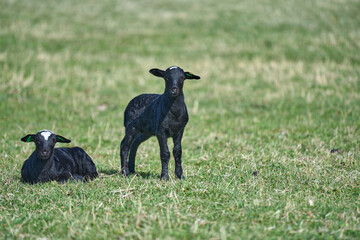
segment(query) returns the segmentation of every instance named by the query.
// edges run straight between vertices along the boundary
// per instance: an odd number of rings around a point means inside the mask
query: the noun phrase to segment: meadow
[[[210,0],[148,1],[82,0],[78,1],[2,0],[0,4],[0,239],[334,239],[360,239],[360,2],[356,0],[320,0],[316,1],[284,0]],[[120,143],[124,135],[123,112],[130,99],[141,93],[163,93],[164,81],[147,73],[150,68],[165,68],[176,65],[201,77],[199,81],[185,81],[184,92],[190,118],[183,137],[183,165],[185,180],[175,180],[174,175],[174,160],[171,156],[169,168],[170,181],[160,181],[161,164],[157,140],[153,137],[139,147],[136,162],[136,174],[125,179],[120,173]],[[85,149],[97,165],[100,176],[92,182],[59,184],[55,182],[33,185],[21,183],[20,168],[34,149],[34,144],[20,142],[20,138],[29,133],[35,133],[43,129],[49,129],[73,141],[69,144],[57,144],[57,146],[79,146]]]

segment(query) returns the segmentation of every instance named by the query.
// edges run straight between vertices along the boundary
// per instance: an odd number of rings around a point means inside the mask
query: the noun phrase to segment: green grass
[[[131,1],[69,1],[4,0],[0,4],[0,238],[95,239],[302,239],[360,238],[360,2],[356,0],[342,1],[319,0],[315,1],[276,0],[246,1],[229,0]],[[123,112],[130,99],[141,93],[162,93],[165,82],[148,74],[150,67],[165,68],[176,65],[201,76],[201,81],[186,81],[184,88],[190,119],[183,138],[183,165],[186,181],[174,181],[174,159],[170,163],[171,181],[160,181],[160,159],[157,141],[154,137],[140,146],[136,162],[137,175],[125,178],[120,175],[119,144],[124,135]],[[29,133],[34,133],[43,129],[49,129],[73,140],[68,146],[81,146],[87,151],[97,165],[101,177],[90,183],[58,184],[54,182],[34,185],[23,184],[20,180],[21,165],[34,149],[33,144],[22,143],[19,139]],[[340,149],[335,153],[330,153],[331,149]]]

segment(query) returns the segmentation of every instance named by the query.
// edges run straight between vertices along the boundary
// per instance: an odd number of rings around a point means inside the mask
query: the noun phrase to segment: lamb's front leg
[[[162,135],[157,135],[158,143],[159,141],[160,150],[160,154],[162,166],[161,179],[169,180],[168,168],[168,165],[170,157],[170,154],[167,143],[167,138],[165,134],[160,134]]]
[[[181,156],[182,158],[182,151],[181,142],[184,130],[183,130],[176,135],[178,136],[173,137],[174,146],[173,151],[173,155],[175,159],[175,173],[176,177],[180,179],[184,179],[182,167]]]

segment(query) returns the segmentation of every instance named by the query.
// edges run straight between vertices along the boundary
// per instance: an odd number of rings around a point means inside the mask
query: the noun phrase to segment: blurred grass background
[[[78,238],[185,239],[286,238],[359,238],[360,222],[359,202],[360,166],[359,152],[360,78],[360,2],[355,0],[343,1],[322,0],[318,1],[276,0],[245,1],[225,0],[133,1],[96,0],[71,1],[8,0],[0,2],[0,186],[0,238]],[[139,175],[126,179],[120,176],[119,144],[124,135],[123,112],[128,102],[140,93],[163,93],[164,81],[152,76],[147,71],[155,67],[164,69],[175,64],[202,77],[201,81],[186,81],[184,90],[190,118],[183,139],[183,165],[186,181],[159,182],[160,160],[157,140],[153,138],[142,144],[138,151],[136,169]],[[82,146],[93,158],[102,177],[88,184],[75,183],[62,185],[51,183],[30,186],[20,182],[20,170],[23,162],[34,149],[33,145],[20,142],[20,137],[44,129],[49,129],[73,140],[69,146]],[[171,177],[175,167],[171,159]]]

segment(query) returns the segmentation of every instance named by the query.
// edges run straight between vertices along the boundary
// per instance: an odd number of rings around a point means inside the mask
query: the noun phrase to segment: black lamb
[[[122,174],[126,176],[135,172],[135,158],[137,149],[140,144],[152,136],[156,136],[158,140],[160,148],[160,154],[162,166],[161,179],[169,179],[168,170],[168,163],[170,158],[170,154],[167,142],[167,138],[172,137],[174,144],[173,153],[175,160],[175,176],[180,179],[184,178],[181,163],[182,150],[181,143],[184,130],[189,118],[184,99],[183,86],[185,79],[200,79],[200,77],[189,72],[185,72],[179,67],[173,66],[165,70],[151,69],[149,72],[155,76],[164,78],[165,82],[165,90],[162,95],[156,94],[142,94],[132,99],[125,110],[124,115],[124,125],[126,129],[126,134],[121,143],[121,148],[120,153]],[[130,150],[129,161],[127,159],[129,150]]]
[[[68,143],[72,140],[67,139],[48,130],[44,130],[34,134],[30,134],[22,138],[21,141],[26,142],[35,142],[36,148],[29,158],[25,161],[21,170],[21,175],[24,182],[33,184],[39,182],[45,182],[53,180],[60,182],[65,182],[69,180],[87,181],[97,177],[98,175],[95,164],[89,156],[83,149],[78,147],[68,148],[53,148],[57,142],[64,143]]]

